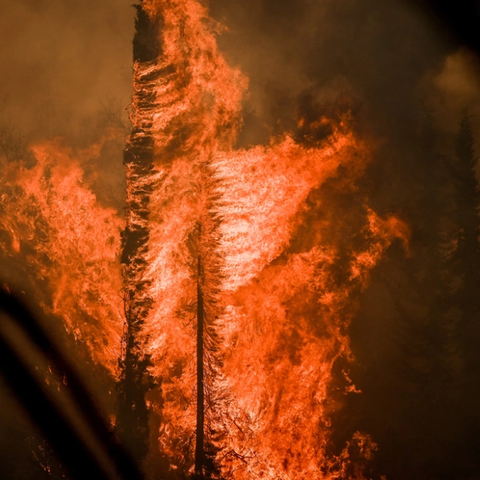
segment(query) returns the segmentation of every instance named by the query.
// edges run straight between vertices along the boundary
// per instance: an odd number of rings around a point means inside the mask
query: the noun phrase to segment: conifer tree
[[[447,352],[448,342],[445,313],[447,306],[445,283],[446,268],[443,247],[445,240],[445,222],[447,215],[447,158],[437,150],[438,138],[432,108],[423,111],[423,118],[416,148],[412,149],[414,161],[411,165],[408,191],[413,192],[408,220],[412,232],[410,257],[402,261],[404,270],[401,291],[398,283],[393,283],[391,292],[395,310],[400,318],[398,338],[400,353],[397,360],[398,378],[394,380],[401,395],[399,415],[409,422],[415,418],[415,432],[408,432],[409,437],[414,436],[418,448],[428,451],[428,447],[432,442],[445,439],[448,411],[448,397],[449,389],[445,387],[451,383]],[[418,474],[417,469],[435,463],[433,459],[424,458],[412,467],[411,475]],[[404,437],[400,442],[410,443],[413,439]]]
[[[191,272],[195,281],[194,308],[196,331],[196,417],[194,467],[193,479],[220,478],[218,467],[215,463],[215,456],[217,449],[215,442],[217,434],[215,424],[219,406],[218,401],[220,394],[217,383],[222,365],[220,350],[221,339],[218,333],[218,321],[221,310],[221,302],[220,298],[222,275],[222,259],[219,250],[219,228],[221,220],[216,209],[215,183],[211,166],[207,164],[201,167],[200,203],[202,210],[189,239],[189,247],[191,258]]]
[[[479,211],[480,201],[480,191],[477,179],[477,167],[478,159],[475,154],[475,147],[471,119],[465,111],[461,118],[455,142],[455,157],[452,163],[452,175],[454,187],[454,222],[456,229],[456,234],[454,240],[454,249],[451,255],[449,264],[452,277],[452,288],[451,299],[452,305],[460,314],[458,325],[458,341],[462,356],[461,363],[462,403],[462,409],[471,402],[468,408],[474,407],[475,402],[474,398],[480,391],[478,379],[478,363],[480,359],[478,344],[480,340],[480,297],[478,290],[480,283],[480,245],[479,241],[480,227]]]
[[[125,325],[122,354],[120,361],[120,377],[118,385],[119,397],[119,406],[117,426],[120,436],[139,462],[143,461],[147,455],[149,438],[148,413],[145,396],[147,391],[154,385],[148,371],[150,359],[146,351],[146,339],[143,333],[144,324],[153,302],[148,292],[149,282],[145,277],[149,244],[149,204],[153,186],[152,175],[154,171],[153,159],[154,151],[154,140],[152,130],[152,111],[155,106],[155,96],[153,90],[155,83],[155,75],[148,71],[148,67],[156,62],[159,50],[157,26],[151,21],[140,5],[136,5],[137,13],[135,25],[136,29],[133,44],[133,51],[135,70],[134,90],[132,102],[135,115],[132,118],[132,129],[124,153],[124,162],[126,169],[127,195],[126,206],[126,227],[122,236],[122,254],[121,259],[124,275],[124,299]]]
[[[413,218],[412,231],[412,246],[414,250],[413,256],[407,260],[408,269],[407,273],[415,289],[417,308],[411,311],[417,311],[411,321],[411,331],[406,340],[411,353],[418,359],[412,362],[417,366],[415,374],[420,389],[429,389],[430,401],[435,401],[438,397],[437,387],[445,381],[443,364],[444,335],[443,326],[443,310],[445,306],[445,297],[443,277],[444,259],[442,251],[442,245],[444,241],[443,226],[446,213],[445,188],[446,176],[446,158],[436,151],[437,135],[434,122],[433,110],[426,108],[420,133],[416,172],[414,180],[420,193],[416,199],[416,214]]]

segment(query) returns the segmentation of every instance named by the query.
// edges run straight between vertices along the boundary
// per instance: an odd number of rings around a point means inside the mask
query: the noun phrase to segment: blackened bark
[[[153,23],[147,13],[143,10],[142,5],[134,5],[134,7],[137,11],[137,15],[135,21],[135,35],[133,41],[133,55],[134,61],[145,62],[155,61],[158,57],[160,53],[160,45],[158,41],[157,42],[159,26],[158,22]]]
[[[201,256],[198,254],[197,273],[197,415],[196,436],[195,459],[195,476],[199,479],[203,478],[203,473],[205,461],[204,442],[205,405],[204,392],[204,305],[202,288],[201,284],[202,278],[202,267]]]
[[[152,131],[152,113],[156,107],[155,82],[159,75],[158,70],[154,68],[159,51],[158,32],[157,22],[151,21],[141,5],[137,5],[136,31],[133,43],[134,77],[134,88],[131,113],[132,129],[124,153],[124,162],[126,170],[127,195],[126,204],[126,227],[122,236],[122,261],[124,277],[125,326],[122,357],[120,361],[118,428],[119,434],[138,462],[142,462],[148,453],[149,431],[148,425],[149,417],[145,396],[147,392],[153,385],[148,369],[151,360],[146,352],[146,339],[143,332],[145,321],[150,311],[153,301],[149,294],[150,281],[146,278],[147,256],[149,245],[149,217],[150,197],[153,190],[152,175],[154,171],[154,139]]]
[[[195,230],[195,247],[192,253],[194,261],[192,273],[196,279],[196,354],[197,358],[196,373],[197,393],[194,468],[193,480],[202,480],[221,477],[219,467],[217,463],[218,441],[221,434],[219,427],[218,418],[222,409],[222,392],[217,382],[221,375],[222,360],[219,346],[222,340],[218,333],[218,321],[222,310],[220,296],[222,276],[222,271],[221,267],[222,259],[219,252],[218,231],[221,219],[216,215],[215,196],[215,184],[211,167],[207,164],[202,166],[202,188],[206,189],[208,199],[197,223]]]

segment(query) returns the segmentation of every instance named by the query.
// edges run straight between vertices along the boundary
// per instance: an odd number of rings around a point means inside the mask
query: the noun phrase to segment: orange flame
[[[114,209],[102,207],[84,181],[84,173],[81,165],[82,159],[99,157],[100,146],[77,152],[61,146],[60,142],[52,141],[30,148],[37,164],[32,168],[15,165],[6,173],[2,190],[10,191],[11,196],[2,196],[2,204],[5,214],[0,222],[3,229],[12,233],[12,248],[9,254],[22,258],[39,280],[46,279],[49,291],[49,302],[43,307],[48,311],[63,318],[68,331],[74,334],[78,341],[86,344],[93,357],[115,373],[120,349],[119,343],[122,325],[122,301],[119,293],[122,287],[122,280],[118,263],[120,232],[124,224]]]
[[[162,52],[156,62],[137,62],[134,66],[134,97],[131,114],[134,136],[147,129],[154,134],[155,151],[154,170],[142,177],[127,168],[127,205],[135,201],[136,192],[152,185],[148,219],[127,214],[127,221],[149,226],[147,266],[135,280],[145,282],[148,296],[155,300],[142,333],[153,362],[152,375],[162,383],[162,402],[150,401],[150,410],[161,418],[158,450],[150,455],[167,457],[171,469],[191,473],[195,425],[195,325],[186,313],[193,291],[189,239],[211,196],[214,212],[221,220],[214,245],[223,260],[218,327],[223,365],[212,386],[209,428],[216,433],[216,460],[225,478],[260,479],[364,478],[361,464],[349,468],[349,452],[355,447],[367,461],[376,447],[365,435],[358,432],[338,457],[329,453],[333,414],[338,407],[330,395],[335,361],[351,357],[347,328],[353,314],[354,293],[367,285],[369,273],[395,238],[408,242],[408,228],[394,216],[382,219],[369,209],[363,227],[364,248],[351,247],[347,255],[336,246],[331,221],[326,215],[312,227],[310,246],[296,250],[291,246],[309,207],[318,212],[327,206],[307,207],[307,201],[343,171],[350,171],[347,184],[361,174],[370,155],[369,147],[354,135],[347,113],[333,127],[333,134],[317,142],[312,134],[307,147],[290,134],[272,140],[268,146],[237,150],[233,147],[241,125],[242,103],[248,80],[237,70],[230,68],[216,46],[215,32],[220,28],[208,19],[207,10],[196,0],[144,0],[142,9],[162,24],[161,37]],[[94,358],[115,373],[120,350],[122,277],[119,260],[121,220],[114,210],[100,206],[84,181],[80,157],[95,154],[95,150],[75,153],[53,142],[34,147],[35,167],[8,173],[6,182],[13,188],[20,188],[13,199],[2,197],[2,206],[7,214],[0,227],[9,234],[9,246],[2,245],[12,255],[24,255],[39,277],[46,278],[51,291],[51,305],[47,307],[64,319],[66,328],[88,345]],[[202,171],[207,164],[212,173],[207,197]],[[346,259],[348,273],[340,280],[335,272]],[[149,111],[139,104],[147,95],[155,99]],[[322,117],[307,127],[312,131],[323,126],[328,120]],[[347,391],[356,391],[346,373]]]

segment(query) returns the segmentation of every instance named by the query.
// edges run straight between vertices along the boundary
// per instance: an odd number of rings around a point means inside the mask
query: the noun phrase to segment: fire
[[[341,406],[330,394],[336,380],[332,371],[338,359],[352,359],[347,329],[355,309],[355,294],[367,285],[369,273],[395,238],[408,242],[408,228],[394,216],[383,219],[365,205],[357,232],[350,227],[324,194],[336,182],[351,193],[371,154],[369,146],[355,135],[348,110],[335,120],[322,117],[311,122],[301,117],[298,127],[309,134],[298,138],[293,131],[272,139],[269,145],[239,150],[235,145],[242,119],[242,100],[249,83],[239,70],[231,68],[217,48],[215,36],[220,30],[197,0],[144,0],[140,12],[145,23],[159,26],[156,42],[134,65],[134,88],[131,112],[132,129],[125,155],[127,184],[125,221],[114,209],[102,207],[84,180],[81,157],[98,155],[98,148],[77,153],[53,142],[31,148],[37,164],[7,172],[2,187],[16,191],[12,197],[3,196],[1,205],[6,215],[1,224],[9,239],[1,245],[10,256],[23,255],[38,277],[47,279],[50,303],[44,306],[63,318],[66,327],[89,346],[92,357],[122,379],[124,434],[136,417],[128,410],[137,409],[141,419],[144,413],[128,392],[146,382],[140,377],[133,379],[136,363],[145,361],[145,372],[157,387],[146,394],[151,430],[147,472],[159,457],[175,479],[207,470],[216,478],[257,479],[363,478],[363,462],[350,459],[352,448],[367,462],[376,448],[367,435],[358,432],[338,456],[331,453],[332,414]],[[205,315],[204,388],[205,438],[203,459],[198,461],[198,384],[199,314]],[[356,390],[345,370],[345,394]],[[330,135],[315,135],[329,126]],[[350,239],[361,236],[361,247]],[[349,233],[340,243],[339,233]]]
[[[119,292],[123,286],[118,263],[120,233],[124,223],[114,209],[101,206],[85,181],[85,175],[82,165],[85,161],[97,158],[100,154],[100,144],[79,152],[63,146],[58,140],[30,147],[35,163],[34,167],[12,164],[5,166],[2,184],[1,208],[3,212],[0,222],[1,229],[9,233],[10,240],[1,245],[5,255],[27,265],[38,281],[38,288],[46,289],[44,298],[40,297],[45,311],[62,317],[67,330],[75,335],[78,341],[86,344],[93,358],[107,367],[113,374],[117,367],[122,324],[122,304]]]

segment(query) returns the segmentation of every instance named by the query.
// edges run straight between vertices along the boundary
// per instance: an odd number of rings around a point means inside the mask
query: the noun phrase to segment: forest
[[[435,29],[423,13],[401,3],[315,2],[143,0],[134,6],[87,2],[66,7],[56,0],[24,1],[6,11],[5,38],[15,38],[8,26],[25,19],[14,46],[0,49],[2,63],[13,65],[0,84],[0,210],[1,362],[9,364],[0,375],[0,465],[4,479],[136,478],[174,480],[190,479],[465,480],[477,478],[480,341],[480,187],[479,183],[480,59],[472,47]],[[8,307],[11,294],[32,311]],[[82,18],[93,32],[89,36],[77,20]],[[10,347],[18,346],[18,366]],[[20,324],[33,339],[17,332]]]

